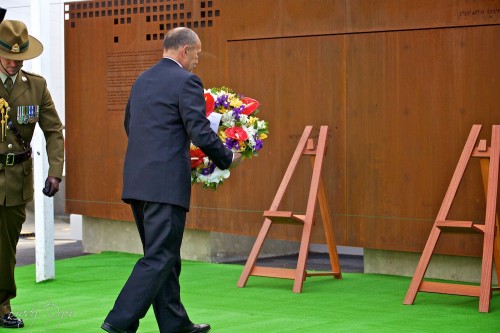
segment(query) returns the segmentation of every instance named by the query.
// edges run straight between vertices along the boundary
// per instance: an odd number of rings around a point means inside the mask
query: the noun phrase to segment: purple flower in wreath
[[[215,102],[215,108],[223,106],[221,107],[227,108],[230,106],[229,97],[227,94],[223,94],[223,95],[218,96],[216,101]]]
[[[233,109],[233,114],[235,119],[239,121],[240,119],[240,117],[245,108],[245,106],[243,105],[239,106],[241,107],[237,107]]]
[[[227,148],[237,151],[239,151],[240,150],[240,146],[238,141],[230,138],[226,138],[225,144]]]
[[[215,164],[211,162],[209,162],[207,166],[208,167],[206,167],[202,169],[201,174],[207,176],[211,174],[215,169]]]
[[[258,139],[258,135],[255,135],[255,143],[254,150],[257,151],[258,151],[263,148],[263,144],[262,140]]]

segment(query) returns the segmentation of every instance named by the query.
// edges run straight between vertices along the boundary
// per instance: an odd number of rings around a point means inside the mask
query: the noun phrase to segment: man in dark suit
[[[43,50],[42,44],[35,38],[29,35],[26,25],[22,21],[4,20],[0,25],[0,78],[2,82],[0,89],[0,206],[0,327],[9,328],[19,328],[24,326],[22,319],[16,317],[12,312],[10,300],[16,297],[17,290],[14,275],[16,260],[16,248],[26,216],[26,204],[33,200],[34,191],[33,184],[33,163],[30,145],[37,123],[44,133],[49,165],[48,176],[45,183],[44,195],[52,196],[58,191],[63,172],[64,154],[64,141],[62,131],[63,127],[48,89],[45,79],[39,75],[21,70],[24,61],[39,56]]]
[[[191,72],[197,64],[201,46],[200,39],[191,29],[181,27],[169,31],[164,39],[162,60],[138,77],[132,88],[125,114],[125,129],[128,136],[128,144],[125,158],[122,199],[131,205],[144,250],[144,257],[139,259],[101,328],[109,332],[136,332],[141,318],[145,316],[151,304],[161,333],[186,333],[207,332],[211,329],[209,324],[192,324],[180,299],[179,277],[181,268],[180,250],[187,212],[189,208],[191,187],[189,146],[191,141],[203,151],[219,168],[224,169],[237,165],[241,159],[241,154],[234,153],[223,145],[217,135],[213,132],[205,115],[205,103],[201,79]]]

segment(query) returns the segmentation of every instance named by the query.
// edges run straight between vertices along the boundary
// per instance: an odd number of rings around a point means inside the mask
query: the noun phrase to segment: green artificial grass
[[[217,264],[183,261],[181,280],[182,299],[193,322],[209,322],[214,333],[264,333],[383,332],[500,332],[500,292],[494,292],[489,313],[478,313],[479,298],[473,297],[419,293],[413,306],[402,304],[411,279],[397,276],[351,273],[344,273],[341,281],[328,277],[312,277],[305,280],[302,294],[292,293],[293,280],[289,280],[250,276],[246,288],[237,288],[236,284],[243,269],[240,265]],[[19,296],[12,301],[14,313],[24,319],[26,327],[21,332],[63,332],[80,333],[105,332],[99,328],[139,256],[130,254],[108,252],[56,261],[56,280],[35,284],[35,265],[16,268],[16,278]],[[150,333],[158,331],[152,309],[142,321],[138,333]]]

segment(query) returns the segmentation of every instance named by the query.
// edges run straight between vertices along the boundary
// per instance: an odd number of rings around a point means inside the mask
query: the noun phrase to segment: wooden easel
[[[491,147],[487,147],[486,140],[481,140],[476,148],[474,148],[482,125],[473,125],[436,219],[408,290],[403,303],[409,305],[413,304],[417,291],[479,297],[479,312],[489,312],[492,290],[499,290],[498,286],[492,289],[492,271],[493,259],[496,264],[497,275],[500,280],[500,229],[496,211],[499,168],[500,144],[500,125],[493,125],[492,132]],[[481,281],[479,286],[438,282],[432,282],[422,281],[426,271],[433,252],[441,232],[458,233],[474,233],[484,235],[482,260]],[[469,160],[472,156],[480,158],[483,183],[486,196],[486,212],[484,224],[478,224],[471,221],[454,221],[446,219]]]
[[[321,126],[318,140],[315,147],[313,140],[309,138],[313,126],[306,126],[269,210],[264,212],[265,220],[250,254],[243,271],[237,284],[238,287],[244,287],[250,275],[290,279],[294,279],[293,293],[301,293],[303,282],[307,276],[322,275],[331,275],[341,280],[341,273],[329,210],[321,175],[322,164],[326,150],[327,126]],[[300,247],[298,260],[296,269],[274,268],[255,266],[255,263],[272,223],[298,225],[303,226],[303,230]],[[277,211],[284,194],[301,156],[312,156],[313,171],[305,215],[297,215],[290,211]],[[329,252],[330,261],[332,272],[307,273],[305,269],[308,254],[311,232],[314,222],[314,215],[317,199],[319,202],[322,219]]]

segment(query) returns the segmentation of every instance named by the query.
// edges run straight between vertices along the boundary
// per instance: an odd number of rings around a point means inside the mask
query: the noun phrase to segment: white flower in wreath
[[[240,121],[242,124],[243,125],[248,125],[249,119],[249,117],[247,115],[243,114],[241,114],[240,117]]]
[[[236,125],[236,120],[234,117],[234,113],[233,111],[229,111],[222,115],[221,122],[222,120],[222,125],[229,128],[230,127],[232,127]]]
[[[249,143],[252,148],[255,147],[256,144],[255,139],[255,135],[257,132],[257,131],[254,127],[250,126],[251,127],[243,126],[242,125],[243,130],[247,133],[248,137],[248,139],[247,139]]]
[[[266,122],[264,120],[261,120],[257,121],[257,129],[259,130],[266,129],[267,127]]]
[[[217,184],[226,179],[230,176],[230,171],[228,170],[220,170],[219,168],[215,168],[213,172],[209,175],[199,175],[197,180],[198,182],[207,183],[215,183]]]

